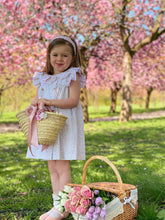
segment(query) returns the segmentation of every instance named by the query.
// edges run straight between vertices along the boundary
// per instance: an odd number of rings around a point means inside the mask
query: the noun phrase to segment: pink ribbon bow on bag
[[[26,115],[29,116],[29,121],[28,132],[28,136],[27,138],[29,149],[32,155],[34,156],[31,149],[31,144],[38,149],[38,144],[37,129],[37,123],[36,116],[37,110],[37,106],[33,106],[32,105],[28,106],[26,110],[24,111],[26,111]]]
[[[38,145],[37,127],[37,117],[36,119],[37,111],[40,110],[38,111],[43,111],[43,107],[42,109],[40,105],[39,107],[39,110],[38,107],[37,106],[33,106],[31,105],[27,107],[25,111],[27,116],[29,117],[28,135],[28,137],[27,137],[29,149],[32,155],[34,156],[32,152],[31,145],[32,145],[38,149],[39,148]],[[46,149],[50,145],[46,145],[42,144],[42,151]],[[54,111],[50,109],[52,108],[47,107],[46,110],[50,112],[52,112]],[[41,120],[40,118],[39,120]]]

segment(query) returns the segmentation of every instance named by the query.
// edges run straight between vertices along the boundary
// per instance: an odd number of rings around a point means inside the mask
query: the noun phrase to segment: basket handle
[[[89,164],[92,160],[99,159],[104,161],[105,162],[111,167],[115,174],[117,178],[119,184],[119,188],[121,192],[121,195],[124,196],[125,196],[125,191],[124,191],[121,177],[117,169],[112,162],[103,156],[101,156],[95,155],[97,156],[93,156],[87,160],[84,166],[83,170],[82,181],[82,185],[86,185],[86,174],[87,168]]]

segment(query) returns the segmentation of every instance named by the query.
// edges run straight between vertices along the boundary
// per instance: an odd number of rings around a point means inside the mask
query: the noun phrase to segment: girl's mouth
[[[58,63],[55,64],[58,66],[62,66],[64,64]]]

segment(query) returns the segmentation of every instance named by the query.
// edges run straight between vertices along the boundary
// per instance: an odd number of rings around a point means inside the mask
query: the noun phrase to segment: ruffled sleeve
[[[40,87],[41,83],[41,77],[43,76],[43,72],[35,72],[33,76],[33,82],[34,86],[39,87]]]
[[[80,81],[80,86],[81,88],[85,87],[86,83],[86,79],[85,75],[83,75],[80,68],[72,68],[68,71],[70,71],[70,74],[67,76],[69,76],[67,82],[67,86],[69,86],[72,80],[75,81],[76,81],[76,75],[78,72]]]

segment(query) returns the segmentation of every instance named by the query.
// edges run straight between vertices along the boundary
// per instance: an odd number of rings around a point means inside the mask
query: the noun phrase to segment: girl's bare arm
[[[38,99],[38,104],[42,106],[56,106],[54,107],[65,109],[72,108],[76,107],[79,101],[80,93],[80,84],[79,77],[77,74],[76,81],[72,81],[69,88],[69,97],[65,99],[53,99],[51,100],[42,98]]]

